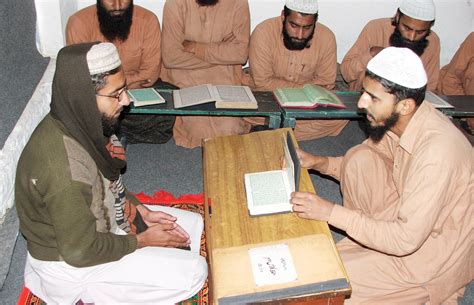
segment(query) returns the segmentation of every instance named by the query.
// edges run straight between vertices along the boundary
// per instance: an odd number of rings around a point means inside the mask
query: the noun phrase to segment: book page
[[[269,171],[267,172],[255,173],[247,175],[250,183],[250,189],[251,195],[253,202],[253,207],[259,207],[283,204],[284,203],[289,203],[289,196],[282,171]]]
[[[211,86],[209,84],[185,88],[173,91],[173,95],[175,108],[179,108],[196,105],[209,102],[215,101],[212,96]]]
[[[426,100],[430,102],[435,108],[456,108],[450,104],[440,97],[431,91],[427,90],[426,92],[425,99]]]
[[[215,91],[221,101],[231,101],[250,102],[252,101],[245,89],[245,87],[241,86],[232,86],[220,85],[216,85],[215,87]]]
[[[250,258],[251,266],[255,284],[258,286],[285,283],[297,280],[297,274],[288,244],[287,243],[251,248],[248,251]]]
[[[343,104],[335,94],[324,88],[323,87],[311,84],[306,84],[308,85],[305,85],[303,90],[304,90],[311,100],[318,104],[323,105],[335,105],[344,106]]]
[[[305,103],[311,105],[313,104],[309,99],[304,90],[297,88],[277,88],[276,92],[281,100],[281,102],[285,104],[298,103],[298,104]]]

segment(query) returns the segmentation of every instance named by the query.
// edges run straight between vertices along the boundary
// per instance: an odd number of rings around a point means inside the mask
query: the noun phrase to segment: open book
[[[215,108],[246,109],[257,109],[258,107],[257,102],[249,87],[245,86],[215,85],[206,84],[173,91],[174,107],[176,108],[180,108],[202,104],[210,102],[215,102]]]
[[[157,104],[161,104],[166,102],[164,98],[153,88],[144,88],[140,89],[131,89],[127,90],[127,92],[130,98],[133,102],[135,107],[138,107],[148,105]]]
[[[292,206],[290,202],[291,193],[299,189],[299,180],[301,168],[291,136],[288,132],[282,138],[286,168],[279,170],[251,173],[245,174],[244,178],[249,214],[253,216],[259,215],[279,213],[292,211]]]
[[[320,86],[312,84],[307,84],[302,88],[276,88],[273,92],[278,102],[282,107],[291,108],[314,108],[322,106],[326,107],[347,108],[334,93]]]
[[[425,96],[425,100],[429,101],[435,108],[456,108],[450,104],[443,99],[439,96],[434,93],[434,92],[427,90]]]

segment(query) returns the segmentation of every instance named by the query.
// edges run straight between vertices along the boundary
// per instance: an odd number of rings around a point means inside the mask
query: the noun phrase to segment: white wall
[[[338,48],[338,61],[340,62],[345,54],[355,41],[362,28],[369,20],[384,17],[390,17],[394,15],[399,4],[399,0],[319,0],[320,21],[332,29],[336,36]],[[35,0],[37,15],[37,44],[39,52],[45,57],[55,57],[60,48],[65,44],[64,32],[68,17],[79,9],[95,3],[95,0]],[[447,64],[460,44],[469,33],[474,30],[474,0],[435,0],[437,10],[436,14],[437,18],[433,29],[439,36],[441,40],[441,65]],[[284,4],[285,0],[249,0],[251,15],[251,25],[252,29],[259,23],[268,18],[279,15]],[[134,3],[145,7],[153,11],[162,21],[162,10],[165,0],[135,0]]]

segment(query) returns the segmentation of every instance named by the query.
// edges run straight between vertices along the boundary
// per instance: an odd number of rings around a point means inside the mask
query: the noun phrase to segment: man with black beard
[[[409,48],[417,54],[421,58],[428,76],[428,90],[435,90],[437,86],[440,66],[440,41],[436,33],[430,30],[435,20],[435,6],[432,0],[403,0],[393,18],[382,18],[369,21],[362,31],[354,44],[345,56],[341,64],[341,72],[342,76],[349,86],[350,90],[355,91],[361,90],[364,76],[365,68],[369,60],[377,54],[383,49],[389,46]]]
[[[69,18],[66,29],[66,41],[68,45],[78,43],[99,41],[112,43],[117,47],[122,61],[128,88],[141,88],[154,86],[159,78],[161,70],[161,33],[159,21],[154,13],[142,7],[133,4],[133,0],[116,0],[112,1],[98,0],[96,4],[85,8],[77,12]],[[121,122],[121,134],[125,136],[129,143],[143,142],[148,143],[165,143],[172,135],[172,129],[174,122],[174,117],[170,116],[142,115],[134,115],[126,114]]]
[[[52,88],[51,110],[35,129],[20,158],[16,173],[15,196],[21,231],[27,241],[28,252],[25,269],[25,286],[48,304],[68,304],[85,303],[108,304],[173,304],[191,297],[202,287],[207,276],[207,261],[199,254],[203,220],[199,214],[173,208],[142,205],[124,186],[121,174],[126,162],[123,148],[115,135],[115,126],[121,111],[130,101],[126,93],[127,85],[117,49],[110,43],[68,45],[58,53],[56,68]]]
[[[318,22],[318,2],[314,0],[287,0],[280,16],[266,20],[257,26],[251,36],[249,55],[249,63],[250,77],[246,80],[255,90],[268,91],[284,87],[302,87],[306,84],[315,84],[332,90],[335,85],[337,67],[336,56],[336,43],[335,36],[329,28]],[[308,140],[328,136],[336,136],[348,122],[344,120],[298,120],[295,129],[296,137],[300,140]],[[254,125],[264,125],[264,118],[245,118]]]
[[[333,203],[312,193],[298,192],[292,194],[293,211],[303,218],[324,221],[347,233],[348,237],[336,243],[352,287],[352,295],[344,304],[457,304],[456,299],[471,280],[474,271],[472,265],[473,250],[474,208],[472,201],[474,193],[474,156],[471,144],[446,116],[439,112],[428,102],[424,100],[427,82],[427,77],[421,60],[414,52],[406,48],[388,47],[379,52],[368,64],[363,81],[363,92],[357,105],[365,111],[371,130],[370,138],[350,149],[343,157],[328,157],[313,155],[301,150],[296,150],[302,166],[313,169],[340,181],[343,205]]]

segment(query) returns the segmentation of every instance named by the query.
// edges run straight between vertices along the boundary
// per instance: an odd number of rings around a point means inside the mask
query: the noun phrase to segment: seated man
[[[474,32],[471,32],[459,48],[449,64],[443,67],[440,72],[440,78],[438,84],[438,92],[443,95],[474,95]],[[471,135],[474,134],[474,118],[467,118],[463,124],[465,128]]]
[[[385,18],[372,20],[365,26],[354,44],[345,56],[341,64],[341,72],[342,76],[349,86],[350,90],[357,91],[361,90],[365,69],[369,60],[383,49],[389,46],[409,48],[420,56],[428,76],[428,90],[435,90],[438,82],[438,78],[440,62],[440,41],[437,34],[430,30],[435,20],[435,6],[432,0],[402,0],[399,8],[393,18]]]
[[[288,87],[301,87],[309,83],[319,85],[332,90],[335,84],[337,67],[336,56],[336,42],[335,37],[331,30],[317,21],[318,17],[318,2],[314,0],[287,0],[281,16],[266,20],[257,26],[252,34],[250,43],[249,58],[250,74],[253,80],[254,90],[271,91],[277,88]],[[296,124],[295,133],[299,140],[309,140],[330,135],[335,137],[349,121],[343,120],[298,120]],[[264,124],[263,118],[249,118],[245,119],[254,124]]]
[[[131,303],[172,304],[192,296],[202,287],[207,276],[207,267],[205,259],[199,255],[200,239],[203,227],[202,217],[197,214],[176,209],[143,206],[124,187],[120,173],[126,163],[123,149],[114,133],[121,110],[130,103],[126,90],[125,78],[117,50],[112,43],[70,45],[64,48],[58,54],[52,94],[51,110],[34,131],[19,160],[16,176],[15,196],[21,231],[27,241],[28,252],[25,269],[25,286],[48,304],[74,304],[80,300],[85,303],[110,304]],[[190,246],[190,251],[178,249]]]
[[[66,41],[68,45],[78,43],[101,41],[114,43],[117,48],[123,62],[123,66],[128,88],[141,88],[154,86],[159,77],[161,68],[161,34],[159,21],[151,11],[134,4],[132,0],[121,0],[117,1],[97,0],[96,4],[80,10],[69,18],[66,29]],[[148,143],[165,143],[171,138],[174,121],[174,116],[169,116],[126,114],[121,122],[121,134],[125,135],[128,142],[133,143],[141,142]]]
[[[340,180],[343,197],[343,206],[332,203],[312,193],[295,192],[292,196],[293,209],[300,217],[324,221],[346,232],[349,237],[340,241],[337,246],[352,286],[352,295],[346,304],[455,304],[458,292],[473,279],[474,272],[472,263],[473,251],[474,207],[472,203],[474,187],[473,147],[450,120],[424,100],[427,80],[421,59],[413,52],[406,48],[388,47],[369,61],[363,83],[363,92],[357,105],[366,112],[370,136],[365,142],[352,148],[342,157],[331,157],[315,156],[301,150],[297,152],[302,165]]]
[[[165,2],[163,13],[163,28],[162,55],[164,67],[162,74],[163,80],[182,88],[209,83],[215,85],[241,85],[241,76],[242,64],[246,63],[248,55],[248,47],[250,32],[250,14],[247,0],[169,0]],[[238,117],[177,116],[173,131],[173,135],[177,145],[189,148],[200,146],[203,139],[223,135],[242,134],[248,132],[251,127],[242,118]]]

